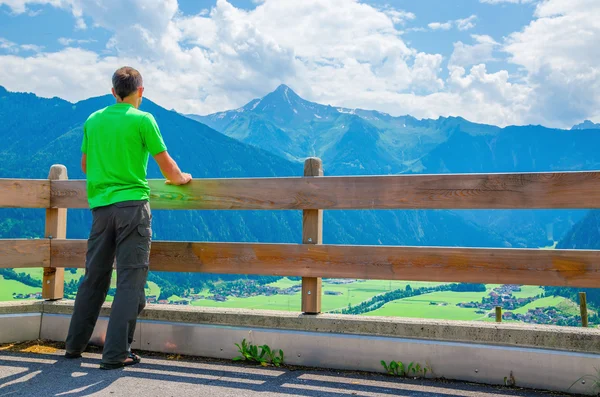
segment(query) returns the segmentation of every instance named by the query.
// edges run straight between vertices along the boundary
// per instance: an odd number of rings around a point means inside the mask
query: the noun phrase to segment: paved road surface
[[[129,396],[133,397],[170,396],[207,396],[211,397],[240,396],[308,396],[331,397],[362,396],[410,396],[421,397],[430,396],[445,397],[458,396],[491,397],[518,396],[527,397],[556,396],[556,394],[472,385],[452,382],[403,380],[374,374],[361,374],[346,372],[311,370],[298,370],[252,367],[219,361],[197,359],[192,361],[180,360],[170,360],[164,357],[145,357],[141,364],[121,370],[105,371],[98,370],[99,354],[86,353],[82,360],[65,360],[60,350],[50,354],[40,354],[6,351],[0,351],[0,396],[65,396],[69,397],[88,396]]]

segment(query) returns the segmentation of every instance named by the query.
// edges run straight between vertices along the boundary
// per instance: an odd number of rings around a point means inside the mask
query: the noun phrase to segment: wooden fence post
[[[496,316],[496,322],[502,322],[502,307],[500,306],[496,306],[495,310]]]
[[[55,300],[62,299],[64,295],[64,268],[44,268],[43,276],[42,295],[43,299],[50,300]],[[66,239],[66,231],[67,209],[47,208],[46,210],[45,237],[51,239]],[[48,180],[64,180],[68,179],[66,166],[61,165],[51,165]]]
[[[318,314],[321,312],[322,278],[302,277],[302,312],[305,314]],[[303,210],[303,225],[302,240],[303,244],[322,244],[323,211],[319,209],[312,209],[308,210]],[[322,161],[318,158],[308,158],[304,164],[304,177],[319,177],[323,175]]]
[[[587,304],[586,293],[584,292],[580,292],[579,295],[580,304],[580,308],[582,327],[588,327],[588,319]]]

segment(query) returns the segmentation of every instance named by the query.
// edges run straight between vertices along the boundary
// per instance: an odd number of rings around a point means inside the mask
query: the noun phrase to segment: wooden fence
[[[201,179],[181,187],[165,185],[161,180],[150,180],[152,209],[273,210],[303,210],[302,244],[213,243],[193,242],[152,242],[151,270],[161,271],[290,276],[302,276],[302,312],[321,313],[321,277],[338,278],[540,285],[596,288],[600,285],[600,250],[554,250],[430,247],[322,245],[323,210],[382,209],[551,209],[600,208],[600,172],[496,174],[323,177],[321,160],[313,158],[305,161],[304,177],[289,178]],[[0,239],[0,268],[44,267],[43,298],[62,299],[64,284],[64,267],[85,268],[86,240],[66,240],[66,208],[87,208],[85,181],[68,180],[65,166],[54,165],[47,180],[0,179],[0,207],[19,208],[46,208],[46,238],[36,240]]]

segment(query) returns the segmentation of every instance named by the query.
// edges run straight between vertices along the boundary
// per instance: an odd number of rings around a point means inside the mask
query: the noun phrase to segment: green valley
[[[372,280],[351,280],[323,279],[322,312],[358,314],[366,316],[384,316],[449,320],[494,321],[494,306],[503,306],[505,321],[516,321],[565,325],[578,325],[579,306],[573,300],[560,296],[549,296],[543,287],[531,286],[481,285],[459,284]],[[147,282],[146,294],[148,303],[154,303],[221,308],[235,308],[290,311],[299,311],[301,306],[301,278],[281,278],[273,282],[243,279],[210,283],[200,290],[182,289],[180,295],[171,295],[160,299],[162,278]],[[0,301],[41,298],[30,294],[41,294],[41,288],[28,286],[19,281],[6,279],[0,275]],[[65,281],[76,286],[83,273],[82,269],[66,269]],[[28,275],[34,280],[42,282],[42,269],[17,269],[19,275]],[[116,275],[114,272],[107,302],[113,301],[116,283]],[[598,323],[598,317],[593,310],[590,314],[590,324]],[[68,290],[65,295],[69,299],[73,299],[74,295]]]

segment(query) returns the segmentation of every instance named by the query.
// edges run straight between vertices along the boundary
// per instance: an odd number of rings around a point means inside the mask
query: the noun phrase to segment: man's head
[[[129,103],[138,109],[142,101],[143,89],[143,82],[141,74],[134,68],[125,66],[120,68],[113,73],[112,82],[113,86],[112,91],[113,96],[117,99],[117,102],[124,102]]]

